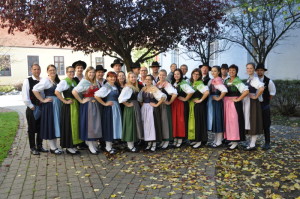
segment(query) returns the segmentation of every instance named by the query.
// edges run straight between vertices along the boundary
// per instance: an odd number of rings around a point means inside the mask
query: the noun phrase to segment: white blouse
[[[122,90],[120,94],[118,99],[119,103],[122,103],[127,101],[131,97],[133,93],[133,89],[128,86],[125,86]]]
[[[118,90],[116,86],[112,86],[108,84],[110,83],[106,83],[105,85],[101,87],[98,91],[95,92],[94,96],[96,96],[102,98],[106,97],[112,90]]]
[[[193,88],[187,83],[183,83],[185,84],[180,85],[181,89],[187,94],[194,93],[195,92]],[[176,81],[174,84],[174,87],[178,86],[177,85]]]
[[[34,86],[32,90],[32,91],[41,92],[45,90],[45,89],[49,89],[50,88],[54,85],[49,78],[42,78],[39,83]]]
[[[198,84],[200,85],[197,85],[196,89],[203,94],[205,92],[209,90],[208,88],[209,87],[203,84]]]
[[[88,90],[91,85],[91,82],[85,79],[82,79],[79,83],[73,90],[78,91],[76,92],[81,93],[87,90]]]
[[[57,86],[55,90],[59,91],[57,92],[62,92],[69,89],[70,86],[68,84],[66,80],[61,80]],[[72,85],[73,87],[76,85]]]

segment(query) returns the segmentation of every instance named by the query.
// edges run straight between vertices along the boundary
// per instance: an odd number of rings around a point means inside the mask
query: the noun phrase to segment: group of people
[[[99,145],[110,154],[116,153],[113,143],[117,140],[125,142],[129,151],[138,152],[137,143],[143,142],[145,149],[154,152],[157,148],[166,149],[170,147],[180,148],[185,141],[195,149],[206,145],[208,140],[208,132],[214,133],[214,141],[208,145],[214,148],[221,147],[225,141],[231,151],[236,149],[240,141],[245,141],[246,134],[250,135],[250,140],[245,150],[255,150],[258,134],[265,134],[265,142],[264,149],[270,149],[270,100],[276,93],[275,84],[263,74],[267,70],[263,64],[247,63],[246,68],[249,77],[245,83],[237,76],[239,69],[236,65],[211,66],[204,64],[193,70],[189,79],[186,75],[188,71],[188,65],[181,65],[179,69],[175,63],[170,66],[171,71],[168,75],[166,70],[162,69],[158,62],[153,62],[150,67],[153,73],[148,74],[148,68],[142,67],[138,62],[131,65],[132,72],[125,74],[122,70],[123,63],[117,58],[111,65],[113,71],[108,72],[102,65],[98,65],[94,68],[79,60],[66,68],[67,77],[61,80],[59,79],[54,65],[48,65],[47,70],[48,77],[40,78],[41,69],[39,65],[33,64],[31,68],[32,76],[26,79],[23,84],[22,95],[26,108],[26,116],[28,123],[28,134],[31,153],[36,156],[42,152],[48,152],[42,145],[42,140],[47,140],[50,147],[50,152],[54,154],[63,154],[63,147],[68,154],[80,154],[79,149],[86,147],[93,154],[99,154]],[[60,138],[60,147],[57,146],[57,138]]]

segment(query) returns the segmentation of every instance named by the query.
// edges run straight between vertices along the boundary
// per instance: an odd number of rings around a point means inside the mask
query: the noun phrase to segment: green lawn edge
[[[2,165],[2,163],[4,160],[8,155],[11,148],[13,142],[15,138],[19,125],[19,117],[17,112],[0,112],[0,158],[0,165]]]

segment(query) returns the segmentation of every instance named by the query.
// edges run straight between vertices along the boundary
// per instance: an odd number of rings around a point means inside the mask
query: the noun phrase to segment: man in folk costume
[[[221,77],[223,81],[224,84],[225,80],[229,78],[228,71],[229,73],[229,69],[227,64],[222,64],[221,67]]]
[[[182,64],[180,67],[181,72],[182,70],[183,75],[183,79],[189,83],[189,79],[186,75],[188,71],[188,66],[186,64]]]
[[[154,79],[153,81],[153,85],[157,85],[156,84],[159,80],[158,74],[160,73],[158,72],[160,67],[161,67],[157,61],[155,61],[153,62],[152,63],[150,67],[152,71],[152,72],[151,76],[152,75]]]
[[[75,74],[74,79],[75,80],[77,84],[83,79],[84,79],[83,71],[85,70],[87,66],[86,62],[79,60],[75,62],[72,65],[72,66],[75,70]]]
[[[107,73],[107,69],[104,68],[103,65],[97,65],[95,70],[96,72],[96,81],[98,88],[100,88],[107,82],[104,78],[104,75],[106,71]]]
[[[136,62],[134,63],[130,66],[130,67],[133,73],[134,73],[138,78],[140,73],[141,67],[140,63]],[[138,86],[140,90],[144,87],[144,86],[143,82],[141,82],[137,79]]]
[[[120,59],[115,59],[113,63],[111,64],[111,68],[113,68],[113,73],[114,71],[117,75],[121,70],[122,72],[122,68],[123,64]]]
[[[270,101],[276,93],[276,88],[274,82],[269,78],[264,75],[264,74],[267,70],[264,65],[265,64],[259,63],[255,69],[260,81],[264,83],[264,87],[265,87],[264,91],[262,95],[263,100],[261,103],[262,112],[263,116],[263,126],[264,130],[265,142],[264,146],[262,148],[265,150],[267,150],[271,148],[270,143],[270,128],[271,122],[270,105]]]
[[[33,88],[40,80],[41,67],[37,64],[32,64],[31,69],[32,76],[24,80],[22,90],[22,99],[26,106],[27,106],[26,113],[26,117],[28,125],[28,131],[29,143],[31,151],[31,154],[35,155],[39,155],[41,151],[42,152],[48,152],[48,150],[44,149],[42,145],[42,140],[40,136],[40,109],[39,104],[40,106],[40,101],[36,98],[32,91]]]
[[[199,66],[199,67],[201,71],[202,76],[202,80],[205,86],[206,85],[207,85],[210,79],[209,74],[209,70],[210,72],[211,68],[208,63],[204,63],[204,64]]]

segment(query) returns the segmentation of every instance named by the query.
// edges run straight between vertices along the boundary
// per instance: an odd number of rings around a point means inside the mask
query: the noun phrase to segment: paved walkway
[[[49,153],[43,153],[39,156],[30,155],[27,137],[27,125],[25,115],[25,108],[20,101],[20,96],[0,96],[0,105],[19,112],[20,125],[13,145],[8,157],[5,159],[0,168],[0,198],[58,198],[62,199],[67,198],[178,198],[217,198],[215,183],[215,164],[222,150],[206,148],[202,148],[194,150],[188,147],[152,153],[143,152],[137,153],[121,152],[113,156],[103,153],[95,156],[88,153],[88,151],[82,151],[81,156],[73,156],[66,154],[57,156]],[[6,107],[12,104],[15,106]]]

